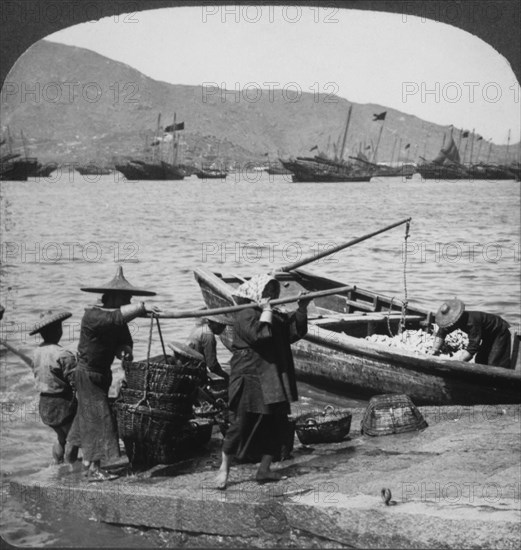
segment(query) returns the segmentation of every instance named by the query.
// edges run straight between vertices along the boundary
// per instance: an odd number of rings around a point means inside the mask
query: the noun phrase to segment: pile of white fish
[[[366,337],[366,340],[380,344],[400,348],[404,350],[420,353],[430,353],[433,347],[434,341],[434,334],[430,334],[420,329],[418,330],[407,330],[392,337],[387,335],[375,334]],[[447,335],[441,349],[440,356],[450,357],[455,353],[462,349],[466,349],[468,342],[468,335],[462,331],[458,329]]]

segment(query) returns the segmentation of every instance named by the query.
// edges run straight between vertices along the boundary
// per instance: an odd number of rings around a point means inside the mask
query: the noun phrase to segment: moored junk
[[[361,423],[361,433],[370,436],[377,436],[403,433],[422,430],[428,427],[427,423],[408,395],[404,394],[385,394],[372,397],[370,401]]]
[[[515,166],[505,166],[482,163],[472,165],[469,169],[470,175],[473,179],[494,180],[513,180],[519,177],[519,168],[516,174]]]
[[[459,151],[454,141],[451,132],[447,145],[442,147],[437,157],[430,162],[425,162],[417,166],[417,170],[424,179],[447,179],[451,180],[466,179],[470,177],[469,169],[461,163]]]
[[[353,163],[344,161],[344,154],[346,150],[346,144],[352,111],[352,104],[349,109],[345,126],[342,138],[342,142],[339,153],[332,159],[324,154],[319,154],[312,157],[300,157],[285,160],[279,159],[284,168],[291,173],[293,182],[368,182],[374,174],[374,169],[357,161]],[[316,146],[310,150],[316,149]]]
[[[36,157],[28,157],[25,139],[21,131],[21,137],[23,149],[23,153],[14,151],[13,148],[11,135],[7,127],[8,136],[7,139],[2,139],[0,145],[4,145],[8,148],[0,154],[0,180],[5,181],[26,181],[30,177],[38,177],[43,167]]]
[[[163,129],[160,124],[161,122],[161,115],[159,113],[156,134],[150,145],[153,149],[152,159],[143,160],[139,159],[132,159],[123,164],[116,164],[115,168],[124,175],[127,180],[181,180],[185,177],[186,172],[178,162],[179,152],[179,137],[178,132],[184,129],[184,122],[177,122],[175,113],[173,124],[167,126]]]
[[[172,354],[146,358],[146,362],[123,362],[126,378],[126,384],[115,404],[117,416],[119,436],[123,440],[128,458],[133,468],[147,468],[159,464],[167,464],[175,462],[186,452],[210,440],[213,422],[202,419],[192,419],[192,412],[198,388],[205,376],[205,368],[202,355],[181,345],[174,345]]]

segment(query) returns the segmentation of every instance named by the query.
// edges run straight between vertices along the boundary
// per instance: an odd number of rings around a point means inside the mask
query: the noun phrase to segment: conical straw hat
[[[44,328],[48,326],[57,322],[61,322],[71,317],[73,313],[63,310],[48,310],[47,312],[41,313],[39,321],[35,323],[34,328],[29,334],[31,336],[39,332]]]
[[[449,327],[458,321],[463,313],[465,309],[464,303],[458,299],[451,300],[447,300],[441,305],[436,314],[435,319],[436,323],[440,328],[444,328]]]
[[[156,292],[136,287],[131,284],[124,276],[122,266],[118,266],[116,276],[110,281],[103,285],[92,287],[85,287],[81,288],[82,291],[96,293],[102,293],[102,294],[113,291],[124,292],[137,296],[152,296],[156,295]]]

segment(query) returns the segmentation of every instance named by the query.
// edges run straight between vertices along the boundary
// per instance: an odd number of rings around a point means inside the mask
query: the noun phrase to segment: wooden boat
[[[174,114],[173,124],[165,127],[163,131],[160,125],[161,119],[161,113],[158,117],[156,135],[151,145],[158,148],[157,155],[155,152],[152,160],[132,159],[128,162],[115,165],[116,170],[122,173],[127,180],[133,181],[146,180],[146,181],[167,180],[183,180],[186,173],[180,166],[178,162],[179,139],[178,132],[184,129],[184,122],[176,123],[176,114]]]
[[[197,177],[200,179],[226,179],[228,172],[225,170],[214,168],[208,167],[210,168],[203,168],[195,172]]]
[[[282,164],[286,170],[292,173],[292,181],[303,183],[326,183],[337,182],[341,183],[356,182],[369,182],[372,176],[372,173],[357,170],[350,164],[342,164],[338,163],[335,165],[314,160],[310,160],[304,157],[297,157],[297,159],[281,160]]]
[[[329,158],[325,155],[320,154],[313,157],[298,157],[279,161],[285,169],[292,173],[292,182],[306,182],[319,183],[340,182],[344,183],[353,182],[369,182],[375,170],[359,163],[349,163],[344,161],[344,153],[346,149],[346,143],[353,105],[349,109],[343,135],[342,143],[339,154],[333,159]]]
[[[354,397],[368,397],[388,393],[404,393],[410,396],[416,405],[456,405],[521,403],[521,371],[464,362],[393,348],[366,340],[365,336],[373,334],[397,334],[402,323],[402,302],[357,287],[352,291],[316,299],[309,305],[309,330],[305,338],[293,345],[297,379]],[[212,308],[234,305],[232,291],[243,281],[237,276],[226,277],[197,268],[194,273],[207,306]],[[276,277],[281,283],[281,297],[297,294],[301,291],[312,291],[336,288],[345,284],[299,269],[288,272],[277,272]],[[433,313],[419,309],[407,307],[403,321],[406,330],[428,330],[432,328]],[[513,365],[517,357],[519,336],[514,337]],[[233,328],[228,326],[224,338],[231,339]]]
[[[185,172],[176,166],[163,161],[154,162],[150,162],[138,160],[132,160],[124,164],[116,164],[115,168],[124,175],[126,179],[130,181],[149,180],[157,181],[158,180],[182,180],[185,176]]]
[[[3,164],[0,169],[0,180],[17,181],[27,181],[29,177],[33,177],[38,175],[38,171],[41,166],[36,157],[25,157],[27,158],[17,159]]]
[[[455,180],[468,179],[471,175],[468,169],[461,163],[459,151],[454,141],[451,132],[447,145],[442,147],[436,158],[429,162],[422,163],[417,166],[417,170],[423,179],[434,179],[438,180],[442,179],[451,180]]]
[[[82,175],[110,175],[112,169],[93,164],[87,164],[85,165],[76,166],[76,170]]]

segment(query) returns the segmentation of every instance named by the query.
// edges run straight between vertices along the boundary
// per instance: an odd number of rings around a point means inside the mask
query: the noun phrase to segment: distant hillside
[[[291,89],[284,95],[281,90],[262,90],[257,101],[220,90],[205,94],[201,86],[175,85],[153,80],[127,65],[112,60],[88,50],[40,40],[20,58],[11,72],[2,91],[1,118],[3,137],[8,126],[16,148],[21,146],[20,131],[24,133],[29,155],[37,155],[42,162],[95,162],[110,164],[127,157],[144,157],[152,148],[144,149],[155,133],[158,114],[162,113],[162,125],[171,124],[175,112],[178,122],[184,121],[181,152],[184,161],[200,162],[204,155],[213,154],[232,162],[264,161],[287,155],[307,155],[314,146],[325,152],[329,142],[331,154],[343,131],[349,104],[345,99],[321,96],[317,100],[312,93],[303,93],[297,101],[292,101]],[[401,138],[401,159],[417,160],[418,156],[435,157],[442,143],[446,128],[381,105],[367,104],[354,104],[347,145],[350,154],[377,141],[380,122],[373,122],[373,114],[388,111],[378,153],[378,161],[390,161],[396,137]],[[490,161],[504,161],[505,146],[493,146]],[[481,148],[481,158],[486,159],[489,145]],[[510,149],[513,160],[516,149],[513,144]]]

